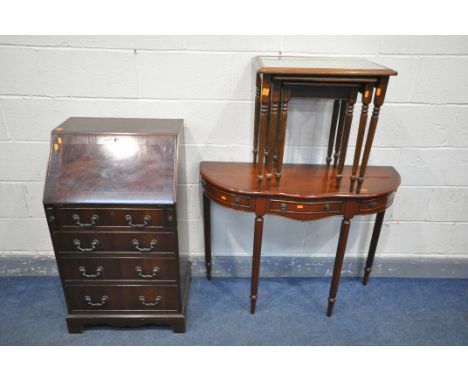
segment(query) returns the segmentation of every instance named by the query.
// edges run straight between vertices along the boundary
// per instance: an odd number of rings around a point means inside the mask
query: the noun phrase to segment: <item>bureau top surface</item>
[[[312,75],[327,75],[350,76],[356,75],[367,76],[388,76],[397,75],[396,71],[364,59],[346,58],[320,57],[288,56],[256,56],[254,60],[258,72],[262,73],[277,74]]]
[[[257,172],[256,165],[249,163],[223,162],[200,162],[200,173],[205,181],[225,191],[249,195],[270,197],[279,196],[308,199],[331,198],[335,197],[364,198],[383,196],[392,193],[399,187],[401,180],[400,175],[393,167],[381,166],[368,166],[360,194],[350,191],[350,178],[352,166],[344,166],[343,176],[340,186],[336,188],[336,169],[329,168],[325,165],[293,164],[283,164],[281,180],[279,184],[273,178],[269,187],[266,181],[261,182],[260,190],[257,178]]]
[[[44,204],[174,204],[176,200],[178,144],[183,125],[183,120],[102,118],[70,118],[52,131],[50,153],[44,192]]]
[[[140,135],[175,135],[179,134],[183,127],[183,119],[160,119],[138,118],[106,118],[84,117],[71,117],[64,122],[52,131],[52,134],[56,133],[65,134],[78,134],[82,135],[87,134],[117,134]]]

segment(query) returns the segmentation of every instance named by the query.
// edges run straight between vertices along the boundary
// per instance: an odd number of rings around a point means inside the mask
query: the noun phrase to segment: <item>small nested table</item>
[[[354,187],[357,178],[357,192],[360,190],[366,170],[379,116],[380,109],[383,104],[390,76],[397,75],[396,71],[365,60],[345,58],[319,58],[282,56],[270,57],[264,56],[253,59],[257,67],[256,82],[255,113],[254,125],[253,162],[257,164],[257,179],[260,183],[264,177],[264,168],[266,164],[266,176],[268,183],[275,172],[277,181],[281,179],[284,153],[289,100],[293,97],[306,98],[320,98],[334,100],[326,162],[330,167],[333,153],[333,166],[336,170],[336,184],[338,188],[342,178],[353,115],[353,110],[359,93],[362,93],[362,105],[352,170],[350,174],[350,192]],[[368,109],[374,93],[374,107],[370,121],[362,159],[361,154],[368,117]]]
[[[296,220],[308,221],[338,215],[343,216],[328,301],[327,315],[331,316],[338,288],[351,220],[355,215],[377,214],[364,272],[363,285],[367,283],[371,269],[386,209],[392,204],[396,190],[400,184],[400,176],[393,167],[369,166],[364,186],[359,193],[349,191],[353,167],[344,165],[342,172],[346,176],[338,187],[335,180],[337,170],[324,165],[284,164],[281,182],[258,188],[257,171],[255,164],[226,162],[201,162],[200,169],[203,191],[205,251],[207,278],[211,280],[211,241],[210,200],[232,209],[255,213],[251,290],[251,313],[255,313],[258,286],[264,215],[273,214]]]

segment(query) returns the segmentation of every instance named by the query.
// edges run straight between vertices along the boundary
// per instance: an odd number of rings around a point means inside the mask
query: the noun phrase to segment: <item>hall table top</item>
[[[258,73],[275,74],[312,75],[350,75],[373,76],[390,76],[397,75],[397,71],[364,59],[348,58],[314,57],[294,56],[258,56],[254,58]]]
[[[257,178],[256,165],[251,163],[221,162],[201,162],[200,167],[200,173],[204,183],[225,192],[253,197],[264,197],[268,198],[279,197],[284,197],[292,199],[306,199],[311,200],[315,199],[334,198],[346,200],[351,199],[365,199],[382,197],[394,193],[400,184],[401,180],[400,175],[393,167],[385,166],[369,166],[366,177],[359,194],[350,190],[351,183],[347,175],[351,174],[352,166],[345,166],[343,180],[340,185],[336,187],[336,169],[322,165],[296,164],[285,164],[283,168],[283,174],[280,182],[273,182],[269,185],[258,183]],[[229,200],[219,198],[221,202]]]

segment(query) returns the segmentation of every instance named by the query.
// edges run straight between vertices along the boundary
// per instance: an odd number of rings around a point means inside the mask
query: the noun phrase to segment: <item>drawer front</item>
[[[254,207],[253,198],[246,196],[240,196],[220,190],[210,185],[205,185],[205,192],[209,198],[214,200],[221,204],[238,209],[245,210],[253,210]]]
[[[94,282],[105,281],[123,281],[123,280],[147,282],[175,282],[178,278],[178,265],[175,258],[125,258],[93,257],[81,257],[61,258],[57,260],[62,278],[66,281],[90,281]]]
[[[76,231],[72,232],[54,232],[53,235],[55,248],[58,253],[66,252],[81,253],[87,255],[93,255],[94,253],[113,252],[127,252],[141,256],[159,253],[176,253],[177,249],[177,237],[175,232],[151,232],[147,233],[135,232],[79,232]]]
[[[363,213],[373,213],[378,212],[385,209],[387,204],[387,197],[381,197],[379,198],[373,199],[360,202],[359,207],[359,211]]]
[[[54,214],[56,228],[83,230],[109,228],[116,227],[120,229],[139,230],[149,230],[170,228],[176,226],[176,215],[174,209],[139,209],[105,208],[58,208]]]
[[[66,285],[64,287],[70,312],[89,311],[179,311],[179,305],[178,286],[153,286],[131,285],[121,286],[85,285]]]
[[[282,200],[273,200],[270,201],[269,210],[272,213],[298,219],[312,219],[341,214],[343,209],[343,203],[338,201],[320,202],[301,202]]]

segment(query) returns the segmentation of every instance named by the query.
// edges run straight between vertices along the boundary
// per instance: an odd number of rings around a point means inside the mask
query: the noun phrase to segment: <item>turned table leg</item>
[[[370,122],[367,136],[362,159],[359,172],[357,191],[359,193],[361,189],[367,167],[371,149],[373,142],[376,130],[379,117],[380,110],[385,98],[386,91],[388,83],[388,77],[384,77],[386,78],[381,79],[376,88],[374,96],[374,106]]]
[[[253,152],[253,163],[255,164],[257,163],[258,145],[259,121],[260,111],[260,97],[261,81],[261,77],[259,73],[257,73],[256,78],[256,87],[255,104],[254,125],[254,129]]]
[[[212,267],[211,258],[211,220],[210,205],[210,201],[208,197],[203,193],[203,203],[204,225],[204,232],[205,254],[205,263],[207,275],[207,279],[211,281],[211,265]]]
[[[367,285],[370,273],[372,269],[372,266],[375,255],[376,249],[380,234],[385,214],[385,210],[377,214],[375,223],[372,236],[366,263],[364,270],[365,271],[364,276],[362,282],[363,285]]]
[[[268,117],[269,110],[270,98],[271,81],[270,76],[263,74],[262,82],[262,86],[260,98],[261,103],[260,106],[259,129],[258,138],[259,136],[258,148],[257,171],[257,179],[260,183],[263,179],[264,166],[265,156],[265,152],[268,148],[267,143]]]
[[[84,329],[84,325],[80,322],[76,320],[68,319],[66,320],[67,324],[68,332],[71,334],[77,334],[82,333]]]
[[[334,266],[331,286],[330,288],[328,301],[327,316],[331,317],[333,310],[334,305],[336,301],[336,297],[339,284],[342,266],[349,232],[350,226],[350,219],[344,218],[342,222],[341,227],[339,239]]]
[[[353,116],[354,105],[357,99],[357,91],[353,92],[353,93],[348,101],[347,106],[344,123],[340,150],[337,170],[336,179],[336,183],[337,187],[339,187],[342,177],[343,170],[344,168],[347,151],[348,143]]]
[[[250,297],[251,301],[251,308],[250,310],[253,315],[255,313],[257,297],[259,278],[262,239],[264,218],[261,216],[256,216],[255,221],[254,235],[253,252],[251,284],[251,293]]]
[[[272,177],[273,169],[273,164],[277,162],[278,142],[278,123],[279,115],[280,93],[281,92],[280,83],[277,81],[273,81],[271,88],[271,101],[269,117],[268,140],[268,148],[267,169],[267,181],[270,182]]]
[[[341,100],[340,103],[338,126],[336,138],[335,143],[335,151],[333,157],[333,167],[336,168],[337,166],[340,154],[340,150],[343,132],[344,121],[347,108],[347,101],[345,100]]]
[[[362,95],[362,107],[359,126],[356,143],[354,159],[353,163],[352,172],[350,180],[350,192],[352,192],[354,187],[354,182],[355,182],[359,164],[364,136],[367,122],[368,114],[368,106],[372,98],[372,87],[368,85],[365,88]]]
[[[284,156],[285,144],[286,131],[288,111],[288,106],[291,96],[291,89],[286,88],[282,88],[281,93],[281,106],[280,119],[278,139],[277,152],[277,159],[276,178],[278,182],[281,177],[282,168]]]
[[[333,145],[335,141],[335,137],[338,119],[340,107],[340,100],[335,100],[333,106],[332,118],[331,123],[329,137],[328,147],[326,161],[327,166],[330,166],[332,159],[333,149]]]

